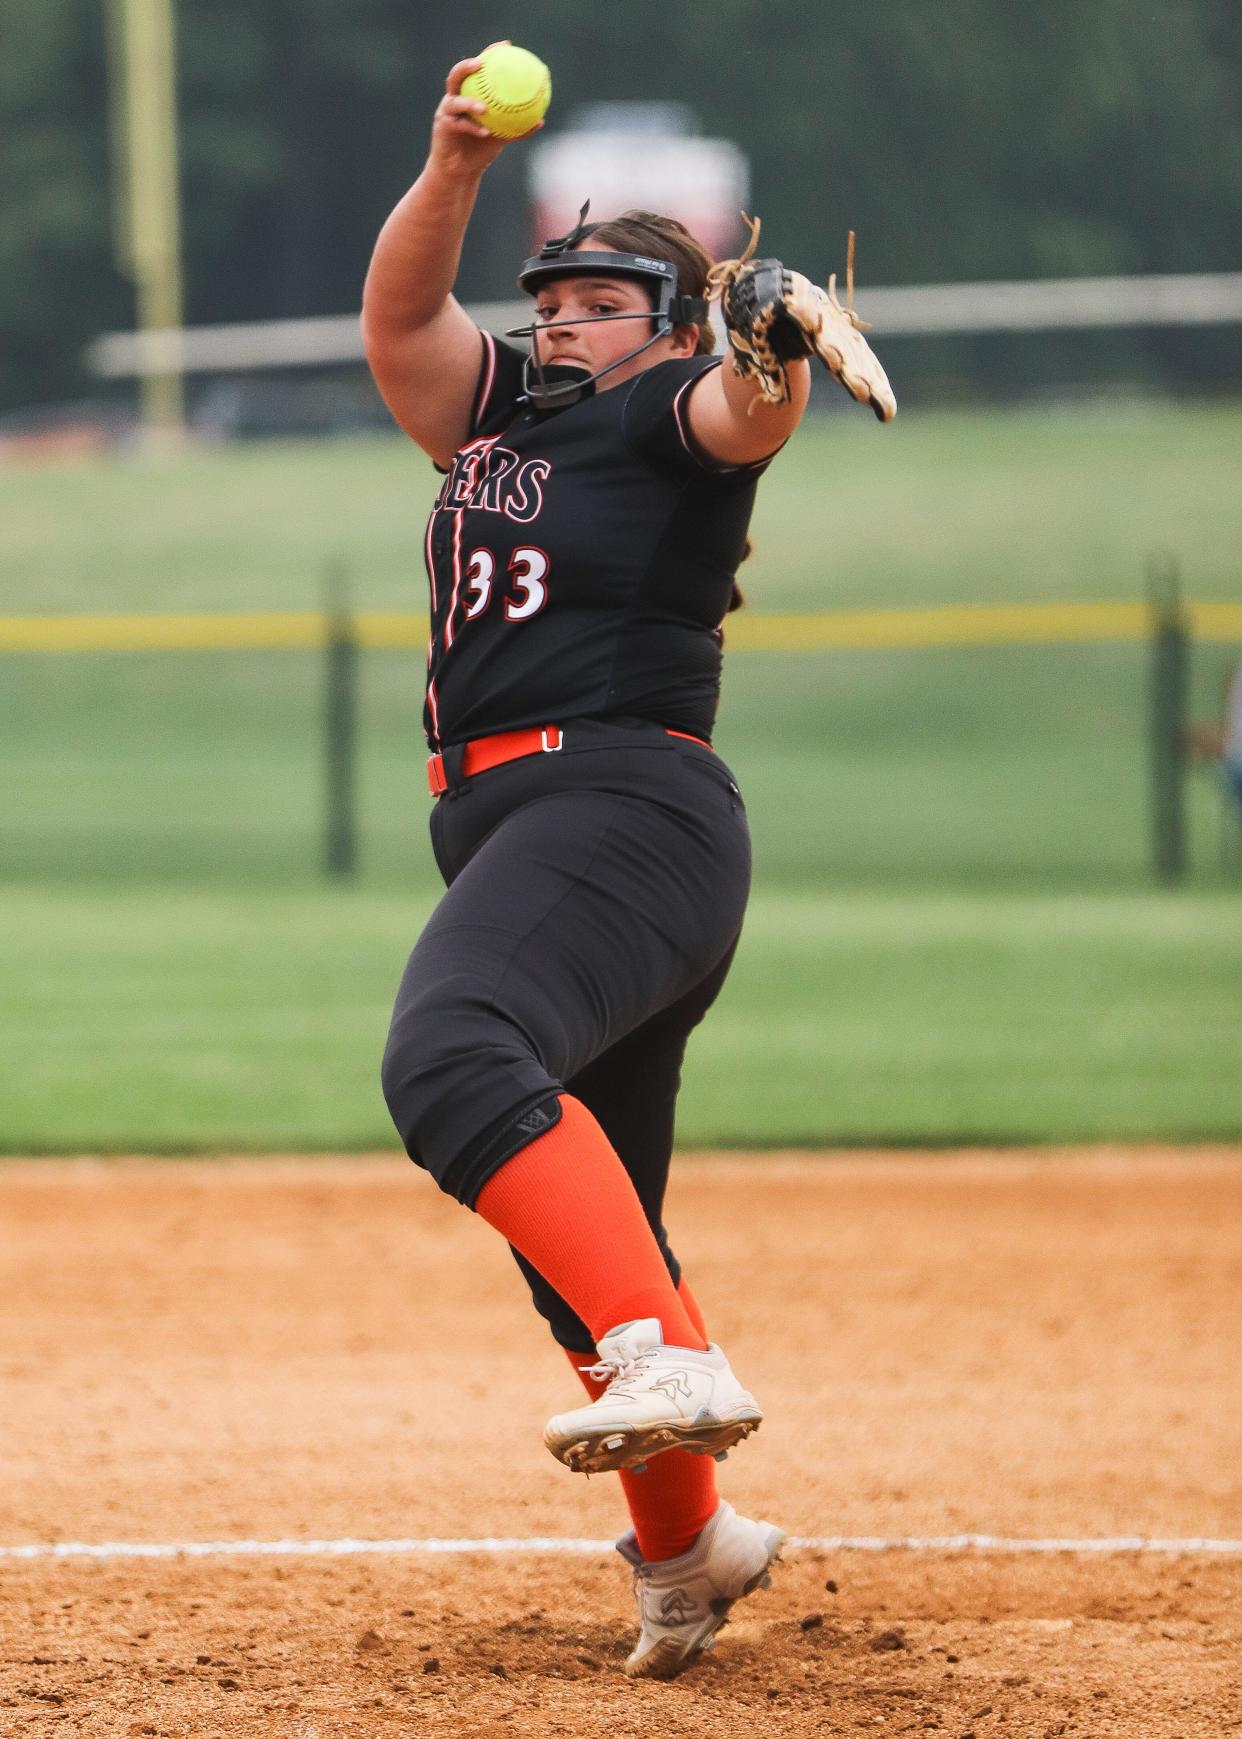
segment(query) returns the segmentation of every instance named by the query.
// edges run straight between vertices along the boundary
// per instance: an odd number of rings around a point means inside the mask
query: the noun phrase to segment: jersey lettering
[[[547,603],[548,593],[544,580],[549,570],[549,559],[545,552],[537,548],[521,548],[514,551],[509,564],[515,588],[524,595],[518,603],[507,596],[505,600],[504,614],[507,621],[525,621],[538,614]]]
[[[504,513],[511,519],[520,523],[529,523],[537,517],[543,506],[542,482],[551,474],[551,464],[544,460],[532,460],[522,465],[516,473],[513,492],[504,504]],[[527,485],[532,493],[528,496]]]
[[[450,488],[444,505],[450,508],[460,508],[466,506],[474,486],[481,456],[477,451],[458,455],[459,463],[455,461]]]
[[[542,459],[522,461],[513,449],[491,444],[466,449],[458,453],[437,497],[436,509],[461,510],[466,509],[503,514],[517,523],[528,523],[537,518],[544,506],[543,486],[552,471],[551,463]]]
[[[488,456],[488,464],[469,501],[471,507],[479,510],[498,513],[503,511],[501,491],[505,481],[519,465],[519,456],[508,448],[493,448]]]
[[[492,552],[484,547],[473,551],[468,561],[467,572],[472,596],[464,611],[464,620],[473,620],[487,609],[490,599],[496,564]]]

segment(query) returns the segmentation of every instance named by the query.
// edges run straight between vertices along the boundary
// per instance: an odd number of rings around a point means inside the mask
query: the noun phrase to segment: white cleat
[[[735,1601],[770,1583],[770,1570],[784,1543],[785,1535],[773,1526],[739,1517],[724,1501],[689,1551],[672,1560],[648,1563],[641,1558],[632,1532],[618,1541],[617,1550],[634,1567],[634,1587],[640,1620],[639,1640],[624,1665],[627,1676],[672,1679],[711,1646]]]
[[[740,1385],[720,1347],[712,1345],[705,1351],[664,1345],[660,1320],[651,1317],[617,1326],[598,1342],[599,1363],[586,1368],[598,1381],[609,1379],[607,1389],[595,1402],[552,1418],[545,1429],[545,1442],[552,1453],[573,1471],[595,1473],[639,1466],[665,1450],[678,1448],[723,1459],[728,1449],[757,1429],[763,1415],[753,1396]]]

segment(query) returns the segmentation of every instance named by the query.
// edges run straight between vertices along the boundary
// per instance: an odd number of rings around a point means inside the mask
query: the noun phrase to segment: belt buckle
[[[540,734],[542,753],[548,753],[560,752],[563,748],[564,736],[562,728],[553,726],[541,728]],[[549,741],[550,734],[555,737],[555,741]]]

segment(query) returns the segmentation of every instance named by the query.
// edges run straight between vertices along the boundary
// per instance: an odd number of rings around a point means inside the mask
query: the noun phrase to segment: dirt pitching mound
[[[758,1727],[799,1739],[869,1730],[1148,1739],[1239,1728],[1242,1558],[1192,1545],[1153,1554],[1118,1549],[1121,1537],[1227,1543],[1242,1531],[1242,1380],[1234,1350],[1242,1293],[1242,1150],[1186,1152],[694,1157],[678,1161],[667,1218],[716,1337],[768,1411],[763,1430],[719,1471],[729,1500],[813,1543],[792,1547],[771,1589],[742,1604],[704,1662],[671,1686],[632,1684],[619,1674],[634,1622],[625,1566],[604,1548],[569,1552],[567,1542],[606,1542],[625,1525],[617,1481],[575,1479],[541,1449],[542,1421],[572,1396],[563,1356],[548,1342],[500,1241],[401,1160],[15,1161],[0,1163],[1,1318],[0,1735],[539,1735],[716,1738]],[[554,1541],[557,1552],[460,1550],[484,1538]],[[1018,1550],[954,1551],[935,1539],[985,1533]],[[108,1542],[129,1552],[220,1543],[220,1556],[115,1556]],[[324,1543],[303,1555],[237,1549],[282,1541]],[[1105,1552],[1035,1550],[1061,1541],[1109,1541]],[[413,1550],[356,1552],[350,1542],[413,1542]],[[56,1544],[90,1546],[96,1555],[54,1556]]]

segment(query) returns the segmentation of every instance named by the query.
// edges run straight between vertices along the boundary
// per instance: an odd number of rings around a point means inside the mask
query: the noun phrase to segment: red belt
[[[559,752],[564,747],[564,732],[560,726],[550,725],[497,734],[477,739],[466,744],[462,753],[460,767],[461,777],[468,778],[513,760],[534,754]],[[433,754],[428,758],[427,767],[429,792],[437,798],[449,789],[442,754]],[[678,731],[666,730],[665,734],[711,747],[703,739]]]

